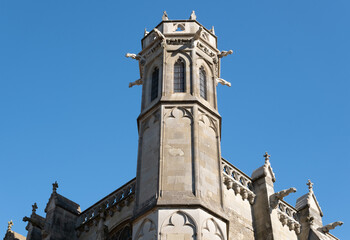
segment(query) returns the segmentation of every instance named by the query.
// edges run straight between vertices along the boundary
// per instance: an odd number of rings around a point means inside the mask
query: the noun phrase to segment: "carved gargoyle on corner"
[[[225,86],[231,87],[231,83],[221,78],[216,78],[216,85],[218,85],[218,83],[219,83],[223,85],[227,85]]]
[[[32,225],[37,227],[42,230],[44,229],[44,223],[38,219],[33,216],[34,217],[26,217],[26,215],[23,219],[24,222],[30,222]]]
[[[324,233],[328,233],[331,230],[338,226],[344,225],[343,224],[343,222],[341,221],[336,221],[338,222],[334,222],[330,224],[324,226],[318,229],[320,230],[320,231]]]
[[[283,200],[283,198],[287,196],[291,193],[292,193],[296,192],[296,188],[292,188],[294,187],[284,190],[281,191],[273,194],[273,195],[270,196],[270,204],[272,209],[275,209],[277,207],[278,203],[279,200]]]
[[[131,58],[136,60],[140,60],[141,58],[141,56],[136,54],[131,53],[127,53],[125,56],[128,58]]]
[[[143,84],[143,80],[141,79],[139,79],[133,82],[130,82],[129,84],[129,88],[133,87],[135,85],[142,85]]]
[[[233,53],[233,51],[231,50],[227,51],[221,51],[218,55],[219,58],[222,58],[227,56]]]

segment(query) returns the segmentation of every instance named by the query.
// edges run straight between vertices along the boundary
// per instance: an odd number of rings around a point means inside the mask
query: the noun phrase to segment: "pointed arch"
[[[209,218],[203,223],[202,230],[202,237],[204,240],[208,239],[213,240],[224,240],[225,238],[223,232],[220,227],[218,223],[213,218]]]
[[[181,58],[180,58],[175,62],[174,67],[174,92],[185,92],[185,64],[183,59]]]
[[[157,239],[157,228],[155,223],[151,220],[147,218],[147,219],[144,220],[140,226],[136,234],[136,240],[153,240]]]
[[[188,213],[181,211],[177,211],[172,214],[163,222],[160,235],[161,234],[166,240],[171,239],[177,239],[181,240],[185,239],[196,240],[197,232],[197,225],[195,221]]]

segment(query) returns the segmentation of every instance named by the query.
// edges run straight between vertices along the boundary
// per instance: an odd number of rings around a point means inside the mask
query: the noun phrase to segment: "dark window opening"
[[[152,101],[158,97],[158,93],[159,77],[159,69],[156,67],[153,72],[152,74],[151,91],[151,101]]]
[[[185,92],[185,70],[184,72],[185,67],[184,62],[180,59],[175,63],[174,68],[174,92]]]
[[[206,74],[203,68],[204,67],[200,68],[199,74],[200,86],[200,96],[206,100],[207,100],[207,85]]]

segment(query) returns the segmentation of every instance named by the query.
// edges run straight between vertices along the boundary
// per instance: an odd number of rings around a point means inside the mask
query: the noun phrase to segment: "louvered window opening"
[[[184,63],[180,60],[179,60],[175,63],[174,68],[174,92],[185,92],[185,82],[184,67]]]
[[[152,78],[151,91],[151,101],[152,101],[158,97],[158,93],[159,77],[159,69],[157,68],[155,68],[152,74]]]

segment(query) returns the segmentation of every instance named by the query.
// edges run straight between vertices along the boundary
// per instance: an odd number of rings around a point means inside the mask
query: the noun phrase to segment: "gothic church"
[[[217,93],[216,89],[219,84],[230,86],[231,84],[220,77],[220,61],[233,52],[217,50],[217,38],[213,29],[207,29],[196,20],[196,16],[193,11],[189,20],[170,20],[165,11],[161,22],[150,32],[145,31],[142,41],[142,50],[137,54],[126,54],[127,57],[134,59],[139,62],[140,78],[128,86],[142,85],[142,96],[141,111],[137,120],[139,136],[139,140],[136,178],[132,179],[87,209],[81,211],[79,205],[58,193],[58,184],[54,182],[52,193],[45,209],[46,216],[41,216],[36,213],[37,207],[34,203],[31,216],[22,218],[28,223],[26,237],[12,231],[12,220],[9,224],[4,240],[62,240],[66,239],[81,240],[270,240],[337,240],[329,231],[343,222],[336,222],[325,225],[322,222],[323,213],[313,191],[312,183],[308,181],[309,192],[298,198],[295,207],[284,201],[284,197],[295,192],[295,188],[274,192],[275,175],[269,161],[268,153],[264,154],[265,162],[249,176],[221,157],[220,141],[221,135],[221,117],[218,111]]]

